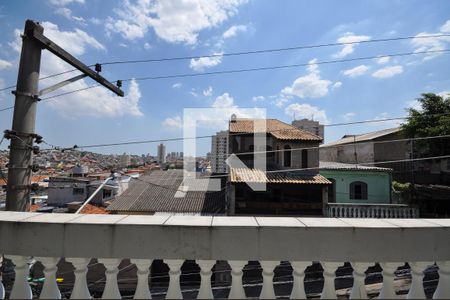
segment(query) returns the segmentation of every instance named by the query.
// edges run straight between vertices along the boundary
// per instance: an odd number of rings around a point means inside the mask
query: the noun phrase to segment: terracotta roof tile
[[[266,119],[266,127],[265,132],[269,133],[276,138],[282,140],[298,140],[317,141],[321,141],[322,138],[311,133],[280,121],[276,119]],[[254,124],[256,119],[237,119],[230,122],[230,133],[254,133]]]
[[[315,174],[295,171],[279,172],[270,172],[270,171],[266,173],[261,170],[256,169],[242,168],[232,168],[230,171],[231,182],[234,183],[257,182],[276,183],[303,184],[331,184],[331,182],[320,174]]]

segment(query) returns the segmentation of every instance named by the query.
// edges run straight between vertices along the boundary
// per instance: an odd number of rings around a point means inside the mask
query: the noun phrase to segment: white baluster
[[[321,264],[324,270],[323,273],[324,280],[324,284],[321,296],[321,299],[335,299],[337,298],[335,286],[335,274],[336,270],[340,265],[340,263],[332,262],[321,262]]]
[[[61,299],[61,295],[56,281],[57,264],[60,259],[52,257],[40,257],[35,259],[39,261],[43,264],[44,268],[45,267],[43,271],[45,276],[45,281],[41,293],[39,297],[41,299]]]
[[[0,271],[0,299],[4,299],[5,297],[5,290],[2,280],[2,274]],[[3,264],[3,255],[0,255],[0,268]]]
[[[149,287],[149,279],[150,271],[149,269],[152,263],[152,259],[130,259],[131,263],[135,264],[137,268],[137,277],[138,279],[136,288],[134,296],[134,299],[151,299],[151,293]]]
[[[31,288],[28,282],[29,268],[28,262],[30,257],[22,256],[10,256],[7,258],[11,259],[15,266],[15,279],[13,287],[10,295],[10,299],[32,299],[33,295],[32,294]]]
[[[87,266],[91,258],[67,258],[66,260],[72,263],[75,268],[74,272],[75,276],[75,282],[70,299],[90,299],[91,297],[87,284],[86,275],[88,270]]]
[[[122,259],[98,259],[99,263],[102,263],[106,269],[105,273],[106,279],[104,290],[102,295],[102,299],[121,299],[121,295],[119,289],[117,281],[118,267]]]
[[[201,270],[200,272],[201,278],[201,282],[197,299],[213,299],[212,287],[211,283],[212,269],[216,262],[217,261],[211,260],[197,260],[197,264],[198,264]]]
[[[274,271],[275,267],[280,263],[277,261],[260,261],[261,266],[263,270],[262,274],[263,278],[263,283],[262,290],[260,295],[260,299],[275,299],[274,285],[273,284]]]
[[[399,263],[380,263],[381,266],[383,270],[382,272],[383,280],[382,288],[379,295],[378,299],[397,299],[398,297],[395,292],[394,285],[394,273],[397,269]]]
[[[424,271],[431,263],[427,262],[412,262],[409,264],[411,268],[411,275],[412,277],[411,282],[411,286],[407,295],[407,299],[426,299],[426,295],[425,295],[423,283]]]
[[[291,262],[291,265],[293,269],[293,288],[290,297],[292,299],[306,299],[305,287],[304,285],[305,269],[311,264],[307,262]]]
[[[366,278],[365,272],[370,265],[371,264],[367,263],[354,262],[352,263],[351,263],[353,270],[353,275],[354,281],[352,289],[350,295],[350,299],[367,299],[367,292],[365,288],[365,276]]]
[[[439,269],[438,274],[439,272],[439,281],[435,292],[433,296],[433,299],[450,299],[450,261],[440,261],[442,262],[437,262]]]
[[[228,299],[242,299],[246,298],[245,293],[243,286],[242,280],[243,274],[243,268],[247,263],[247,261],[230,261],[228,262],[231,268],[232,283],[231,288]]]
[[[374,211],[373,207],[369,207],[369,216],[370,218],[374,218]]]
[[[170,278],[168,290],[166,295],[166,299],[182,299],[182,295],[181,290],[180,283],[181,267],[184,261],[185,260],[170,260],[164,260],[164,261],[169,267],[169,276]]]

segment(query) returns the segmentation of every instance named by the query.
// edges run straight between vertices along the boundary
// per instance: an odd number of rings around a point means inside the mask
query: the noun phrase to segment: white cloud
[[[402,73],[403,71],[403,67],[399,65],[395,66],[389,66],[378,70],[373,73],[372,74],[373,77],[378,78],[389,78]]]
[[[234,105],[234,101],[233,97],[228,94],[230,93],[225,93],[222,95],[217,97],[212,105],[213,108],[231,108],[236,107],[238,106]]]
[[[128,45],[124,43],[119,43],[118,45],[123,48],[128,48]]]
[[[66,7],[60,7],[55,10],[55,13],[64,17],[69,20],[73,20],[83,25],[86,25],[86,22],[84,18],[77,16],[72,15],[72,10]]]
[[[227,30],[223,33],[222,37],[225,39],[233,37],[237,35],[238,33],[242,32],[246,32],[247,30],[247,26],[243,25],[233,25]]]
[[[344,71],[343,72],[344,75],[349,77],[352,78],[360,76],[364,74],[368,71],[369,67],[365,65],[360,65],[351,69],[348,69]]]
[[[190,0],[181,1],[175,0],[154,1],[144,0],[133,2],[129,0],[125,0],[119,9],[115,10],[117,17],[113,18],[108,18],[106,28],[107,32],[115,32],[120,34],[125,38],[131,40],[144,37],[151,27],[158,37],[170,43],[176,43],[195,44],[198,38],[198,34],[203,30],[217,26],[226,20],[231,16],[237,13],[239,7],[246,0],[216,0],[212,1]]]
[[[331,81],[320,78],[320,72],[316,63],[318,59],[314,59],[309,62],[308,70],[309,74],[299,77],[295,80],[291,86],[286,87],[282,90],[282,94],[287,95],[291,95],[296,96],[300,98],[317,98],[322,97],[327,95],[329,90],[329,86],[333,83]]]
[[[82,116],[99,117],[116,117],[126,115],[139,116],[143,116],[138,104],[141,97],[139,86],[136,81],[132,80],[125,97],[121,97],[114,95],[103,87],[98,87],[68,95],[64,97],[55,98],[45,102],[48,105],[57,111],[62,115],[69,118],[74,118]],[[77,84],[71,84],[67,90],[63,88],[63,91],[73,90],[77,88],[83,88],[88,86],[83,80]]]
[[[50,22],[43,22],[42,25],[44,28],[45,35],[57,44],[68,51],[75,56],[79,56],[85,53],[85,48],[90,47],[100,50],[105,50],[105,47],[93,37],[88,34],[84,31],[76,28],[74,31],[63,31],[59,30],[58,25],[54,24]]]
[[[444,98],[450,98],[450,91],[443,91],[436,94]]]
[[[162,124],[165,127],[172,130],[181,129],[183,128],[183,121],[180,116],[176,116],[172,118],[169,118],[171,117],[165,119]]]
[[[349,44],[343,45],[343,48],[337,53],[333,55],[333,57],[338,58],[343,58],[350,54],[354,52],[354,49],[357,44],[358,46],[358,42],[367,41],[371,39],[371,37],[370,36],[362,35],[355,35],[351,32],[347,32],[336,41],[339,43],[351,43],[353,44]]]
[[[263,96],[254,96],[253,98],[252,96],[252,100],[253,102],[264,101],[265,99],[265,97]]]
[[[389,62],[390,61],[390,57],[386,56],[385,56],[383,57],[382,57],[375,59],[376,63],[382,65],[380,64],[385,64]]]
[[[144,49],[147,50],[151,49],[151,45],[147,42],[145,43],[144,44]]]
[[[450,36],[438,36],[450,32],[450,19],[441,26],[439,33],[434,33],[422,32],[416,35],[414,39],[411,40],[411,44],[414,49],[414,52],[433,51],[439,51],[444,50],[449,47],[450,41]],[[424,60],[428,60],[436,57],[442,54],[438,52],[439,53],[430,53],[424,54]],[[419,38],[424,35],[433,36],[425,38]]]
[[[92,24],[97,25],[99,25],[103,22],[99,19],[94,17],[92,18],[89,19],[89,20]]]
[[[289,100],[285,98],[282,97],[277,99],[272,103],[277,107],[280,108],[284,107],[284,106]]]
[[[175,82],[172,86],[172,88],[176,89],[181,88],[182,84],[183,83],[178,82],[176,84]]]
[[[84,4],[85,2],[85,0],[48,0],[49,3],[56,6],[65,6],[69,4],[74,3]]]
[[[215,66],[221,63],[222,59],[221,53],[214,53],[214,55],[219,55],[221,56],[205,57],[201,57],[197,59],[191,59],[190,62],[190,68],[196,71],[202,71],[206,69],[206,68],[210,68]]]
[[[357,114],[353,112],[349,112],[347,113],[346,113],[342,116],[345,121],[347,122],[351,120],[355,115]]]
[[[441,26],[440,31],[443,32],[447,33],[450,32],[450,19],[445,22],[447,23],[445,23]]]
[[[450,36],[437,36],[443,33],[431,33],[423,32],[416,35],[414,39],[411,40],[411,44],[414,49],[414,52],[434,51],[438,51],[445,50],[450,42]],[[441,53],[437,52],[438,53],[430,53],[424,54],[423,59],[428,60],[436,57],[443,54],[441,51]],[[419,38],[422,36],[431,36],[433,37]],[[446,29],[444,23],[444,30]]]
[[[8,44],[12,49],[18,53],[22,52],[21,51],[22,44],[21,33],[22,33],[21,30],[17,29],[15,29],[13,35],[14,33],[14,37],[15,37],[13,41],[8,43]]]
[[[332,87],[332,89],[336,89],[341,87],[342,86],[342,82],[338,81],[334,83]]]
[[[5,69],[12,67],[12,63],[5,60],[0,59],[0,70]]]
[[[293,117],[294,118],[302,118],[313,119],[322,123],[328,123],[329,121],[326,115],[326,112],[317,107],[306,104],[295,103],[291,104],[285,108],[285,113],[289,116]]]
[[[208,97],[212,96],[213,92],[213,88],[210,86],[205,90],[203,90],[203,95],[207,97]]]

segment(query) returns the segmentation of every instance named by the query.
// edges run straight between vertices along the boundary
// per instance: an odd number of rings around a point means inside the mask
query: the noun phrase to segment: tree
[[[420,105],[420,110],[412,107],[408,109],[409,115],[405,123],[401,124],[401,127],[406,137],[410,138],[435,136],[450,135],[450,93],[445,96],[438,95],[431,93],[425,93],[421,95],[421,97],[416,99]],[[450,138],[446,137],[440,138],[414,141],[414,147],[415,157],[424,157],[450,155]]]

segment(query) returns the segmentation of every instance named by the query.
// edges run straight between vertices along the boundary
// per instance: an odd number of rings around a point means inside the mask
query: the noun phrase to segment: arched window
[[[367,200],[368,198],[368,192],[367,185],[365,182],[359,181],[355,181],[350,184],[350,199],[361,200]]]
[[[272,147],[267,145],[266,147],[266,151],[269,151],[266,154],[267,160],[269,160],[273,161],[274,157],[274,153]]]
[[[283,150],[284,155],[283,159],[284,163],[284,167],[291,167],[291,147],[289,145],[285,145],[284,148],[284,152]]]

